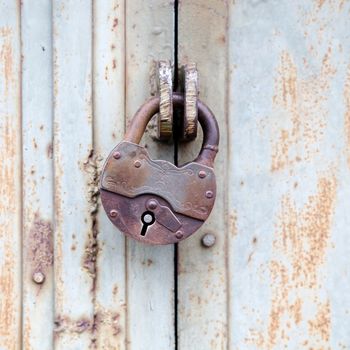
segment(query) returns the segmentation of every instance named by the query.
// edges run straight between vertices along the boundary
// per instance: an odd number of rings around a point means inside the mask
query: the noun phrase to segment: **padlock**
[[[205,104],[198,100],[198,120],[203,130],[203,142],[201,150],[197,158],[193,161],[178,167],[168,161],[151,159],[146,149],[139,145],[142,136],[149,121],[159,110],[159,97],[153,97],[141,106],[131,121],[124,138],[112,151],[105,162],[101,176],[100,191],[102,204],[109,218],[118,229],[129,237],[148,244],[159,245],[176,243],[190,236],[203,224],[208,217],[214,205],[216,194],[216,181],[213,166],[214,159],[218,150],[219,136],[219,129],[214,115]],[[184,100],[182,95],[174,93],[173,98],[173,104],[175,109],[183,108]]]

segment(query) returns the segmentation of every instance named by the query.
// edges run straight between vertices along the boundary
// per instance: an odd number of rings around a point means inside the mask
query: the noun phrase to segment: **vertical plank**
[[[125,119],[125,45],[124,0],[99,0],[94,3],[94,34],[93,63],[94,71],[93,80],[94,98],[93,102],[94,108],[94,158],[93,163],[97,168],[99,173],[106,157],[114,146],[123,138]],[[96,348],[109,350],[116,349],[125,349],[126,343],[126,307],[125,284],[126,280],[125,269],[125,238],[117,231],[101,208],[97,213],[95,228],[98,234],[98,250],[96,266],[95,312]]]
[[[21,132],[20,71],[21,67],[20,38],[20,6],[18,1],[0,1],[0,127],[0,159],[1,169],[0,174],[1,188],[0,205],[1,209],[0,214],[0,325],[0,348],[13,350],[21,348],[21,216]]]
[[[54,61],[54,173],[55,194],[54,198],[55,210],[54,246],[55,256],[55,349],[88,349],[92,342],[93,320],[93,293],[95,274],[96,240],[94,236],[94,224],[96,208],[95,198],[96,176],[96,169],[91,163],[93,156],[92,146],[91,65],[92,42],[91,38],[92,28],[92,5],[90,1],[57,0],[53,1],[53,39]]]
[[[350,348],[349,252],[349,187],[349,90],[350,24],[349,19],[350,3],[341,1],[283,1],[278,2],[236,1],[231,10],[229,43],[230,81],[229,100],[230,120],[229,127],[233,153],[230,164],[229,209],[233,222],[229,241],[230,261],[230,284],[232,299],[230,310],[230,349],[346,349]]]
[[[214,208],[208,220],[199,231],[187,240],[179,244],[178,299],[178,349],[227,349],[227,313],[226,240],[228,228],[227,218],[225,214],[226,207],[225,203],[227,191],[227,142],[226,75],[227,55],[226,32],[228,6],[226,1],[216,0],[204,1],[179,1],[179,65],[196,61],[199,74],[200,97],[214,112],[218,121],[221,131],[219,151],[215,163],[215,171],[217,178],[217,196]],[[195,141],[180,147],[179,164],[195,159],[201,144],[201,137]],[[208,233],[216,236],[216,244],[210,248],[204,248],[201,244],[201,237]]]
[[[23,349],[37,349],[48,350],[53,348],[53,245],[52,229],[53,209],[52,136],[52,67],[51,22],[51,1],[41,0],[34,2],[23,0],[21,14],[22,48],[23,63],[22,68],[22,92],[23,158],[23,303]],[[34,284],[33,276],[40,282],[40,278],[44,279],[43,283]]]
[[[134,241],[127,240],[127,298],[128,320],[128,346],[129,350],[158,349],[174,349],[174,246],[146,246]],[[139,107],[150,95],[150,74],[153,64],[153,60],[168,59],[173,59],[174,24],[173,26],[174,6],[173,1],[158,0],[150,2],[139,0],[126,2],[126,97],[126,114],[128,121]],[[173,160],[173,147],[162,144],[157,144],[147,132],[141,144],[146,145],[152,157]]]

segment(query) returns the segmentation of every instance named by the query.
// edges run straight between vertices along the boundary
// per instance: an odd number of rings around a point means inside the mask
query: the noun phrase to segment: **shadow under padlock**
[[[205,104],[198,100],[198,120],[203,130],[203,142],[201,150],[196,159],[179,167],[165,160],[152,160],[146,149],[138,144],[150,119],[159,109],[159,97],[153,97],[143,104],[131,121],[123,141],[114,148],[107,159],[102,172],[100,188],[102,204],[108,216],[115,226],[125,234],[139,241],[150,244],[169,244],[178,242],[188,237],[196,231],[207,219],[214,205],[216,193],[216,183],[213,164],[218,149],[219,137],[218,125],[213,114]],[[173,104],[175,109],[183,108],[184,102],[184,95],[173,93]]]

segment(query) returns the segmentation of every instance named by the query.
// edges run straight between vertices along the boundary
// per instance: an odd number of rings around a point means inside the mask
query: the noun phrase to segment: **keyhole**
[[[148,226],[152,225],[155,221],[155,218],[153,213],[149,211],[147,211],[142,214],[141,220],[143,224],[141,232],[141,236],[145,236],[147,231]]]

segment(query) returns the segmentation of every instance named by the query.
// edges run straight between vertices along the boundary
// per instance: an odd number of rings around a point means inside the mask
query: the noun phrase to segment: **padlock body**
[[[145,148],[131,142],[123,141],[114,148],[107,159],[101,175],[101,198],[103,206],[112,222],[124,233],[140,241],[151,244],[167,244],[174,243],[186,238],[196,231],[208,217],[215,202],[216,188],[215,174],[212,168],[196,162],[191,162],[179,168],[167,161],[161,160],[152,160]],[[155,216],[155,222],[147,227],[147,231],[142,233],[142,228],[144,224],[141,219],[142,215],[148,211]],[[158,204],[154,210],[148,204],[153,200]]]

